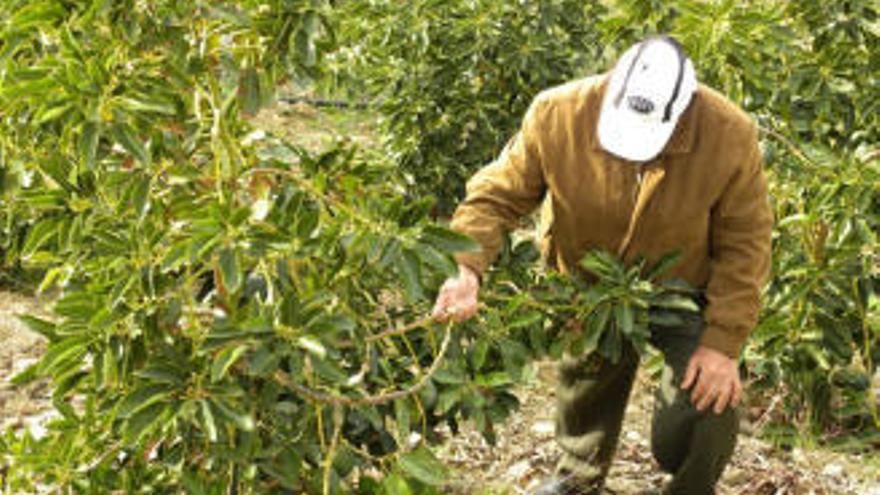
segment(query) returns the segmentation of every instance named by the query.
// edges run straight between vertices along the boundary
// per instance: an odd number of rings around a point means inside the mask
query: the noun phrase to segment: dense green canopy
[[[653,285],[650,274],[594,252],[583,262],[600,280],[591,286],[542,272],[529,242],[512,243],[486,280],[481,318],[454,328],[424,319],[437,287],[455,268],[450,255],[474,244],[442,226],[470,173],[495,157],[539,89],[606,68],[622,50],[647,33],[668,32],[680,37],[703,79],[745,107],[759,122],[777,219],[774,269],[764,315],[742,360],[757,391],[785,398],[766,433],[789,445],[807,434],[824,441],[855,440],[860,449],[878,447],[880,419],[869,381],[880,363],[880,20],[875,2],[700,1],[446,0],[394,0],[239,0],[227,2],[168,0],[8,0],[0,4],[0,281],[36,275],[35,288],[57,294],[53,321],[24,318],[50,341],[43,359],[15,379],[19,384],[47,376],[59,416],[42,439],[11,431],[0,434],[0,486],[15,492],[56,485],[72,492],[308,493],[433,493],[443,486],[442,466],[431,453],[438,425],[473,421],[486,437],[517,407],[511,389],[532,359],[573,349],[614,355],[627,340],[641,346],[651,307],[689,308],[686,288]],[[315,154],[253,128],[248,116],[272,103],[277,88],[290,81],[363,103],[382,118],[383,144],[366,155],[344,143]],[[581,333],[560,333],[573,318],[586,323]]]

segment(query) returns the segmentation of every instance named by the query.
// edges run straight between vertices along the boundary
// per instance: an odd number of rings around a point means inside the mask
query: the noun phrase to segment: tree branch
[[[423,388],[431,377],[439,370],[445,358],[451,339],[453,325],[447,324],[444,337],[439,351],[432,364],[416,383],[407,388],[378,395],[355,398],[318,391],[295,382],[287,373],[279,370],[274,375],[275,380],[283,386],[290,389],[310,402],[337,406],[357,407],[379,405],[384,404],[413,395]]]

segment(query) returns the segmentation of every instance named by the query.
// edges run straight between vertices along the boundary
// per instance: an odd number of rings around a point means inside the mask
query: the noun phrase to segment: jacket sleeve
[[[773,220],[757,137],[757,128],[753,125],[745,146],[747,158],[733,175],[712,211],[710,231],[710,277],[707,288],[706,329],[701,343],[734,358],[738,357],[748,335],[756,325],[760,308],[760,296],[770,270],[771,256],[771,235]]]
[[[537,98],[525,115],[521,128],[510,141],[497,159],[477,172],[467,183],[466,197],[456,210],[452,219],[451,228],[476,240],[481,246],[481,251],[457,254],[456,260],[481,275],[495,259],[503,245],[505,233],[513,228],[519,218],[531,212],[540,204],[546,189],[539,143],[539,116],[544,105]]]

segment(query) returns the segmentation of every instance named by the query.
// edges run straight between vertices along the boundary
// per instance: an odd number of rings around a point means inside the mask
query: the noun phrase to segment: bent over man
[[[495,162],[482,169],[468,182],[467,195],[454,214],[452,228],[479,241],[480,252],[458,254],[459,274],[442,285],[433,311],[438,318],[466,319],[476,314],[480,275],[497,258],[506,230],[548,198],[541,251],[550,267],[576,276],[578,260],[590,249],[602,248],[629,260],[641,255],[652,261],[672,251],[681,252],[681,262],[668,273],[701,289],[703,310],[676,328],[652,328],[652,343],[665,356],[665,366],[656,395],[652,429],[652,451],[661,468],[673,475],[666,493],[694,495],[711,494],[734,449],[738,424],[736,408],[742,391],[737,362],[743,344],[758,319],[760,293],[769,269],[772,220],[755,123],[729,99],[697,82],[693,66],[675,38],[655,35],[628,49],[610,73],[579,80],[542,92],[531,105],[518,132]],[[537,489],[536,494],[600,494],[618,441],[623,415],[639,362],[635,351],[629,348],[617,364],[580,356],[567,356],[560,362],[556,436],[562,455],[556,476]]]

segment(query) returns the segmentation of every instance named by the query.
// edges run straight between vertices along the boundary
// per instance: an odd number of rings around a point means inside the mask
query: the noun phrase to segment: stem
[[[316,427],[319,439],[320,448],[323,450],[326,448],[326,441],[324,433],[323,420],[323,408],[321,405],[317,405],[315,410],[316,412],[316,419],[317,427]]]
[[[530,298],[520,300],[522,305],[531,307],[542,311],[546,310],[549,305],[552,305],[552,308],[559,310],[567,310],[576,311],[581,307],[574,304],[560,303],[554,302],[548,305],[530,297]],[[486,302],[510,302],[517,296],[507,296],[489,293],[482,297]]]
[[[880,430],[880,411],[878,411],[874,388],[871,381],[872,375],[875,371],[873,365],[871,339],[871,329],[868,324],[868,310],[860,303],[856,305],[860,318],[861,328],[863,336],[864,356],[866,372],[869,378],[869,385],[867,395],[867,405],[876,427]],[[853,284],[855,300],[860,301],[858,284],[854,279]]]
[[[366,337],[365,342],[370,343],[390,337],[402,335],[426,326],[435,321],[433,317],[428,316],[398,328],[390,328],[377,334],[371,335]]]
[[[415,321],[398,328],[392,327],[378,333],[364,337],[364,342],[368,344],[391,337],[404,335],[411,332],[428,326],[435,321],[433,317],[429,316]],[[344,349],[355,347],[355,343],[351,341],[341,341],[336,344],[336,347]]]
[[[792,154],[804,162],[814,167],[819,166],[790,140],[784,135],[772,128],[760,126],[760,131],[772,137],[787,147]]]
[[[775,410],[782,398],[781,394],[777,393],[774,396],[769,406],[761,416],[755,423],[755,431],[760,432],[764,427],[769,420],[773,411]]]
[[[341,431],[344,421],[344,412],[341,406],[335,406],[333,412],[333,416],[334,428],[330,446],[325,457],[323,469],[323,495],[330,495],[330,477],[332,469],[332,465],[338,448]]]
[[[290,389],[312,403],[336,406],[358,407],[380,405],[395,401],[415,394],[425,386],[430,378],[437,372],[445,359],[452,336],[452,325],[448,325],[439,351],[432,364],[416,383],[407,388],[375,395],[358,398],[353,398],[319,391],[300,384],[292,380],[288,374],[282,371],[277,371],[274,375],[275,380],[283,386]]]

